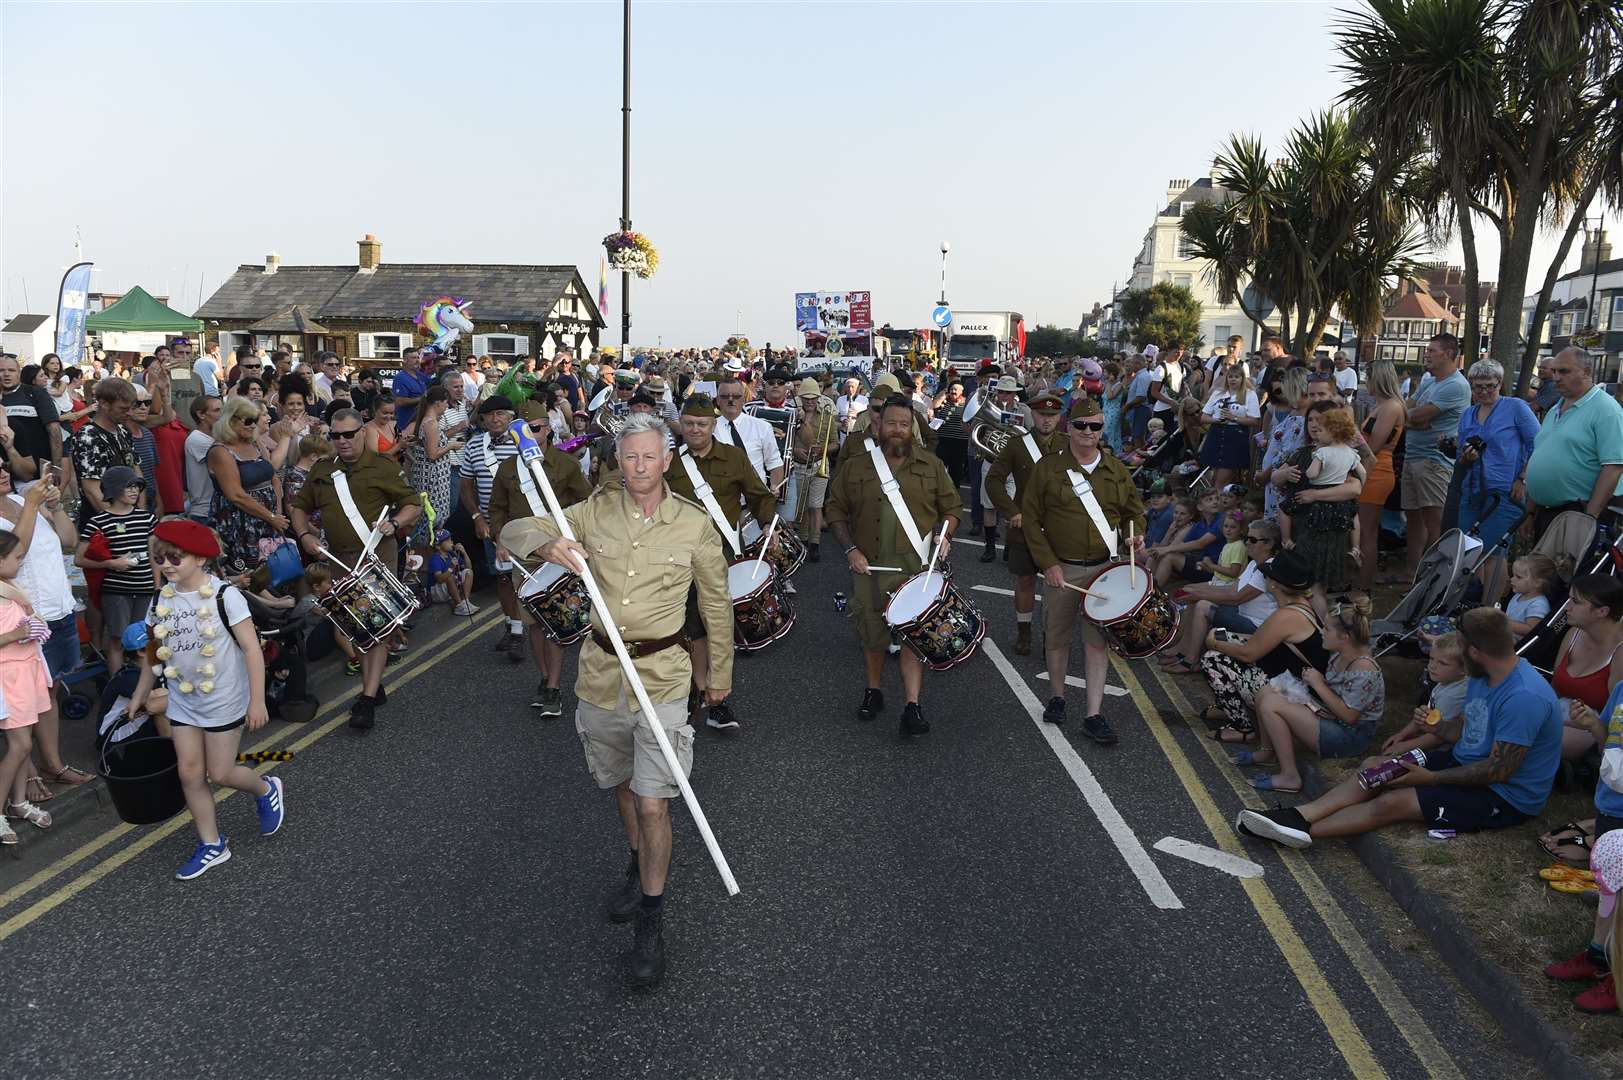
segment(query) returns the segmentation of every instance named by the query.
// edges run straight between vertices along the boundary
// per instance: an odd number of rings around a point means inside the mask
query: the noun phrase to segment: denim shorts
[[[1256,623],[1241,614],[1237,605],[1214,605],[1211,610],[1210,623],[1211,628],[1221,628],[1237,634],[1254,634],[1258,627]]]
[[[81,651],[78,633],[78,619],[76,613],[71,613],[49,623],[50,636],[41,648],[47,665],[50,680],[54,683],[64,675],[74,670],[81,662]]]
[[[1373,733],[1348,727],[1333,719],[1328,719],[1321,715],[1319,721],[1319,754],[1321,758],[1346,758],[1363,755],[1369,747]]]

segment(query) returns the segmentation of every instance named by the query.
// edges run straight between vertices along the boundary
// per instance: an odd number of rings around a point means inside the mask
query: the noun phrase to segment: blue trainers
[[[231,858],[227,837],[222,833],[218,844],[199,843],[191,856],[176,873],[176,878],[180,880],[190,880],[195,879],[214,867],[224,863]]]
[[[256,802],[260,827],[262,836],[272,835],[281,828],[284,818],[283,784],[278,777],[269,776],[265,778],[271,789],[266,795],[256,797]]]

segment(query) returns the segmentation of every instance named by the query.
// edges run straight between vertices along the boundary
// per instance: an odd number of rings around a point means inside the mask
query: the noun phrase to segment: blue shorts
[[[1488,787],[1431,786],[1414,788],[1426,828],[1452,828],[1460,832],[1468,832],[1509,827],[1525,821],[1529,818]],[[1427,751],[1426,770],[1435,771],[1453,767],[1456,763],[1450,750]]]
[[[1522,517],[1522,508],[1505,493],[1476,492],[1462,493],[1456,527],[1467,534],[1476,527],[1485,550],[1491,552]]]
[[[1249,635],[1256,632],[1258,624],[1242,615],[1237,605],[1218,605],[1214,604],[1211,611],[1210,624],[1212,628],[1220,628],[1236,633]]]
[[[71,613],[49,623],[50,636],[41,647],[47,666],[50,680],[54,683],[80,665],[82,657],[78,632],[77,613]]]

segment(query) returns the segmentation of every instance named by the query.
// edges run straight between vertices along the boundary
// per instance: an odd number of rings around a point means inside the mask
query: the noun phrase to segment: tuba
[[[987,461],[995,460],[1008,444],[1020,436],[1022,432],[1020,428],[1004,422],[996,412],[985,408],[982,394],[978,392],[976,396],[965,409],[963,421],[967,426],[969,440]]]

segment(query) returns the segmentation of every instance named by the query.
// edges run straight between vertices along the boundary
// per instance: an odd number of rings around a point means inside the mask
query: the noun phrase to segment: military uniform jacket
[[[497,537],[508,521],[521,517],[547,516],[545,501],[537,485],[536,495],[542,502],[542,514],[535,514],[522,489],[517,470],[523,459],[515,456],[502,460],[494,477],[487,514],[491,534]],[[561,506],[566,508],[587,498],[592,492],[575,458],[546,446],[543,457],[543,469]]]
[[[727,578],[727,563],[720,538],[703,507],[668,490],[651,520],[644,517],[621,483],[600,486],[587,499],[566,509],[564,514],[578,540],[589,552],[588,564],[624,641],[652,641],[676,634],[683,628],[689,585],[696,585],[698,607],[709,637],[709,687],[731,689],[733,660],[733,611]],[[604,709],[617,709],[622,698],[632,712],[638,708],[615,655],[587,639],[580,653],[576,697]],[[632,661],[653,704],[685,700],[692,675],[688,651],[673,647]],[[501,545],[523,559],[561,535],[551,518],[524,517],[511,520],[499,535]],[[593,627],[602,628],[602,612],[593,608]]]
[[[860,451],[841,464],[831,482],[823,511],[830,526],[843,521],[849,525],[853,542],[871,562],[884,565],[901,565],[910,569],[921,565],[885,494],[871,455],[867,452],[868,438],[848,440],[848,444],[857,443]],[[921,537],[928,543],[931,532],[938,529],[944,518],[960,518],[963,506],[957,489],[939,458],[915,444],[910,444],[909,455],[900,464],[888,463]],[[891,563],[893,557],[902,561]]]
[[[747,504],[756,521],[764,528],[776,514],[776,500],[755,471],[747,452],[741,448],[713,441],[710,450],[704,457],[691,456],[700,474],[713,490],[715,498],[730,526],[737,528],[741,514],[741,502]],[[680,460],[681,452],[678,448],[665,474],[665,480],[672,492],[703,507],[689,480],[686,469]]]
[[[1074,490],[1067,470],[1074,470],[1085,475],[1109,525],[1119,533],[1118,553],[1130,521],[1137,535],[1142,536],[1146,522],[1142,502],[1128,467],[1112,455],[1102,451],[1091,474],[1081,467],[1067,445],[1064,452],[1044,457],[1033,469],[1020,503],[1025,541],[1037,566],[1045,570],[1059,562],[1081,563],[1101,561],[1109,557],[1110,551]]]
[[[866,438],[875,437],[873,425],[882,402],[871,399],[868,408],[858,416],[851,431],[838,451],[837,464],[842,464],[859,453],[866,454],[865,443]],[[936,431],[929,426],[928,419],[915,402],[913,429],[915,443],[933,451],[938,441]]]
[[[1035,465],[1022,438],[1013,438],[989,467],[985,480],[987,494],[1000,516],[1007,520],[1021,512],[1020,501],[1027,487]],[[1034,430],[1028,433],[1037,446],[1040,454],[1044,457],[1067,449],[1070,440],[1064,425],[1045,437]],[[1014,543],[1022,540],[1022,530],[1010,527],[1007,538]],[[1015,479],[1015,492],[1012,499],[1008,493],[1006,480],[1011,476]]]
[[[346,466],[336,457],[321,460],[312,466],[307,480],[294,499],[293,506],[311,515],[319,512],[327,549],[339,556],[358,554],[364,546],[365,536],[357,536],[339,500],[333,481],[333,473],[341,470],[347,475],[349,489],[362,519],[370,526],[387,506],[393,514],[405,505],[421,507],[421,495],[408,484],[397,464],[383,455],[364,450],[355,463]]]

